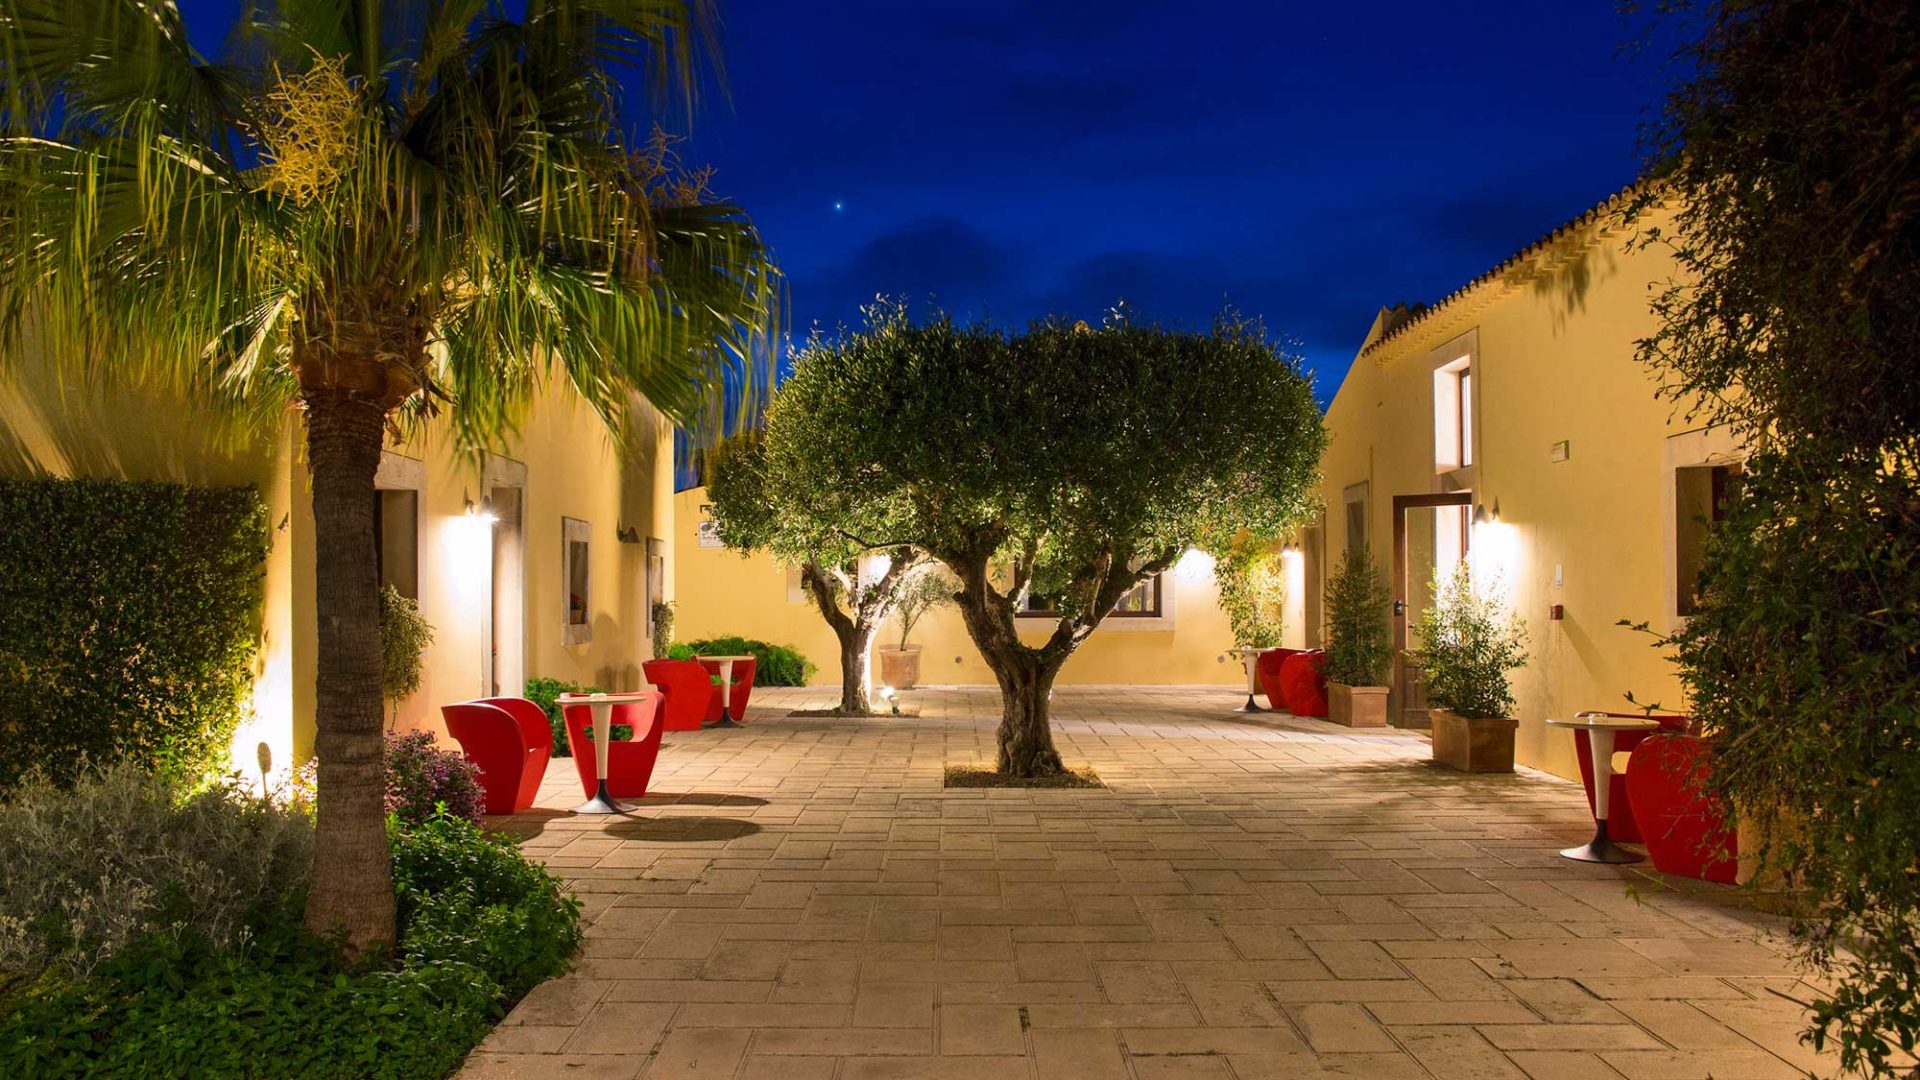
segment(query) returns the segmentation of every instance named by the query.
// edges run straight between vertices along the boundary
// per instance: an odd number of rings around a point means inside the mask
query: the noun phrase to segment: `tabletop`
[[[752,655],[715,655],[699,654],[696,659],[719,662],[739,662],[754,659]]]
[[[658,690],[602,693],[590,694],[564,693],[555,697],[557,702],[563,704],[592,704],[597,703],[608,704],[638,701],[657,694]]]
[[[1644,730],[1660,727],[1659,722],[1648,718],[1611,716],[1596,712],[1582,712],[1570,719],[1548,718],[1544,722],[1550,726],[1577,729]]]

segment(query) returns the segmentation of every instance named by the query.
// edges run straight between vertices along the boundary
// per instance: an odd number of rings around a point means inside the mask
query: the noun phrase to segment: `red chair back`
[[[645,679],[664,694],[662,727],[668,731],[698,731],[717,695],[709,674],[701,664],[688,660],[652,659],[643,664]],[[717,705],[713,710],[717,718]]]
[[[1610,783],[1610,797],[1609,835],[1616,841],[1639,843],[1643,838],[1628,791],[1626,775],[1623,771],[1613,774]],[[1608,712],[1606,716],[1621,718],[1649,718],[1661,723],[1658,730],[1616,732],[1614,745],[1615,753],[1632,751],[1649,736],[1662,733],[1684,733],[1690,721],[1685,715],[1650,715],[1638,712],[1628,713]],[[1575,732],[1574,742],[1584,790],[1589,803],[1590,813],[1594,812],[1594,775],[1589,740],[1581,733]]]
[[[611,707],[609,727],[626,724],[633,732],[630,740],[610,739],[608,747],[608,790],[614,798],[644,796],[647,792],[660,748],[663,694],[650,690],[644,700],[614,703]],[[592,707],[583,703],[568,703],[562,708],[571,754],[586,797],[592,797],[597,789],[595,746],[590,734],[592,726]]]
[[[1301,651],[1287,648],[1271,648],[1261,652],[1256,661],[1256,674],[1262,693],[1267,697],[1270,708],[1281,709],[1285,707],[1278,680],[1283,663],[1289,657]]]
[[[733,719],[742,721],[749,700],[758,661],[751,656],[734,662],[732,668],[733,684],[727,706]],[[720,693],[721,686],[713,685],[706,718],[711,721],[720,719],[722,713]],[[719,661],[699,657],[698,662],[711,676],[720,676],[721,666]]]
[[[464,753],[479,769],[487,814],[510,814],[527,810],[535,799],[551,753],[551,730],[545,713],[533,702],[518,698],[491,698],[442,706],[442,712],[450,734],[460,744]]]
[[[1313,650],[1296,653],[1286,658],[1281,666],[1278,682],[1288,712],[1299,717],[1326,718],[1329,714],[1324,673],[1325,655],[1323,651]]]
[[[1704,739],[1663,731],[1645,733],[1631,760],[1625,783],[1630,799],[1615,803],[1610,813],[1617,815],[1619,806],[1635,804],[1650,859],[1659,872],[1733,884],[1737,876],[1738,835],[1723,819],[1716,804],[1699,793],[1711,765],[1708,746]]]

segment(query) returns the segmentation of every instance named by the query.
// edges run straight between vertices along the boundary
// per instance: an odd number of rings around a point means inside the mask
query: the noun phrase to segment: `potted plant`
[[[921,618],[932,609],[952,603],[959,586],[948,574],[937,570],[928,570],[914,576],[901,586],[895,604],[901,640],[897,647],[881,647],[880,652],[882,683],[896,691],[911,689],[916,685],[919,676],[920,646],[911,644],[910,635]]]
[[[1380,727],[1386,724],[1391,645],[1389,621],[1391,595],[1375,571],[1367,548],[1347,551],[1326,592],[1327,624],[1324,671],[1328,682],[1329,714],[1331,721],[1352,727]]]
[[[392,730],[397,723],[401,703],[420,689],[423,679],[423,652],[433,642],[434,630],[421,614],[417,601],[401,593],[391,585],[385,585],[380,593],[380,625],[383,660],[381,679],[381,694],[389,707],[388,729]]]
[[[1446,582],[1435,578],[1435,601],[1423,612],[1420,625],[1423,646],[1420,655],[1432,723],[1432,756],[1434,763],[1467,772],[1512,772],[1517,720],[1510,715],[1515,705],[1507,673],[1526,663],[1525,630],[1519,619],[1491,595],[1476,594],[1467,565],[1463,562]]]

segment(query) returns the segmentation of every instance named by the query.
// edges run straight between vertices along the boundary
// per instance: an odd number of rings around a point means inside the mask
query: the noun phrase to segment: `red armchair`
[[[726,705],[731,718],[737,721],[743,720],[755,676],[756,660],[750,657],[734,662],[732,666],[733,684]],[[709,722],[719,721],[723,715],[722,687],[715,682],[711,688],[705,719]],[[718,677],[722,674],[720,661],[703,658],[696,659],[710,676]]]
[[[713,716],[718,717],[717,695],[712,677],[701,664],[688,660],[653,659],[645,662],[643,668],[646,680],[664,694],[662,728],[668,731],[698,731],[712,704]]]
[[[1299,717],[1326,718],[1329,714],[1324,673],[1325,652],[1318,650],[1295,653],[1282,662],[1277,682],[1288,712]]]
[[[552,736],[549,720],[539,706],[524,698],[491,698],[446,705],[441,708],[449,732],[469,759],[479,768],[486,813],[512,815],[532,806],[551,754]]]
[[[655,691],[647,700],[615,703],[611,707],[609,727],[627,724],[633,732],[630,740],[610,740],[608,747],[608,794],[614,798],[636,798],[646,795],[660,747],[663,696]],[[562,708],[569,745],[585,797],[592,798],[597,790],[595,746],[591,737],[592,719],[591,705],[566,703]]]
[[[1284,697],[1280,689],[1279,678],[1282,665],[1287,658],[1300,652],[1301,650],[1282,648],[1271,648],[1262,652],[1256,659],[1256,674],[1262,692],[1268,699],[1269,707],[1278,711],[1284,708]]]
[[[1612,803],[1612,815],[1617,818],[1620,807],[1634,805],[1651,862],[1659,872],[1723,883],[1736,881],[1738,848],[1736,831],[1723,819],[1714,803],[1699,794],[1700,783],[1710,766],[1706,742],[1699,738],[1663,731],[1646,736],[1632,756],[1625,780],[1629,799]]]
[[[1625,771],[1613,773],[1610,783],[1608,832],[1613,841],[1640,843],[1642,838],[1628,789]],[[1660,723],[1658,730],[1616,732],[1614,747],[1616,753],[1632,751],[1648,737],[1662,732],[1685,733],[1688,717],[1675,715],[1652,715],[1647,717]],[[1594,775],[1589,740],[1576,734],[1574,741],[1583,785],[1591,813],[1594,809]],[[1614,717],[1636,718],[1646,714],[1636,713],[1607,713]]]

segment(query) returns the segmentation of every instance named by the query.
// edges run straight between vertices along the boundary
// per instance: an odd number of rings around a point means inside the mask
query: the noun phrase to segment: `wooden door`
[[[1390,721],[1399,727],[1426,729],[1430,724],[1417,656],[1417,626],[1420,614],[1430,599],[1428,584],[1439,560],[1464,557],[1472,496],[1471,491],[1392,496],[1393,560],[1392,566],[1394,659],[1389,709]],[[1458,522],[1439,523],[1440,511],[1452,511],[1447,515]],[[1444,531],[1457,528],[1458,536],[1448,537]]]

